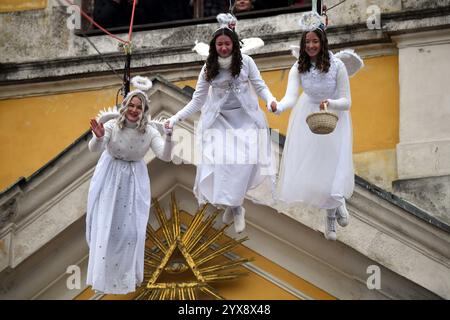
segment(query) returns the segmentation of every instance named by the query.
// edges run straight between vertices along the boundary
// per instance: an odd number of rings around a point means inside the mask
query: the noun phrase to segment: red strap
[[[132,34],[134,21],[134,17],[136,4],[136,0],[133,0],[133,5],[131,18],[128,37],[128,42],[131,43],[132,38]]]
[[[128,41],[122,39],[112,34],[107,30],[101,26],[96,22],[78,6],[71,1],[69,0],[65,0],[65,3],[66,2],[72,6],[75,6],[85,18],[106,34],[122,43],[127,44],[131,43],[133,25],[135,8],[136,4],[136,0],[133,1],[133,6],[131,20],[128,37]]]

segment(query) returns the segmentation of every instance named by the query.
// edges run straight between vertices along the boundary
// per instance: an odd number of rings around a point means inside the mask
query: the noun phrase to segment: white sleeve
[[[156,130],[152,130],[151,132],[152,134],[152,138],[150,146],[153,151],[158,158],[164,161],[169,162],[171,159],[171,153],[173,145],[173,143],[171,139],[171,136],[166,135],[166,139],[163,139],[160,133]]]
[[[209,91],[210,83],[206,81],[205,76],[206,65],[204,65],[199,75],[195,91],[191,100],[185,107],[176,113],[175,117],[180,121],[184,120],[196,112],[200,111],[206,100]]]
[[[277,110],[281,112],[285,110],[294,106],[299,96],[299,92],[301,85],[300,75],[298,69],[298,63],[295,63],[291,68],[288,77],[288,82],[286,91],[284,96],[277,106]]]
[[[349,79],[347,71],[343,63],[339,63],[337,75],[337,93],[338,99],[327,99],[329,103],[328,108],[342,111],[346,111],[350,109],[351,103],[351,99]]]
[[[255,89],[258,95],[265,101],[267,105],[270,105],[272,101],[276,100],[265,83],[260,74],[260,72],[256,64],[252,58],[248,56],[247,55],[246,59],[248,62],[249,72],[248,76],[250,81]]]
[[[107,122],[104,125],[105,133],[103,137],[99,138],[96,137],[95,133],[92,132],[92,137],[90,141],[89,142],[88,147],[91,152],[96,152],[104,150],[110,139],[112,131],[112,121],[116,120],[112,120]]]

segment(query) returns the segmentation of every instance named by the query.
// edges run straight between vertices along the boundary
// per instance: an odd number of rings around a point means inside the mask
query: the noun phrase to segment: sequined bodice
[[[328,72],[326,73],[321,72],[317,69],[315,67],[311,67],[310,71],[300,74],[302,87],[303,87],[304,91],[311,99],[319,101],[324,99],[333,98],[335,94],[337,82],[337,65],[336,58],[332,58],[330,61],[330,67]]]

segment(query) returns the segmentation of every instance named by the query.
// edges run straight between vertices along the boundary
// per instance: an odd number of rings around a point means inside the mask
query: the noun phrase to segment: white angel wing
[[[118,118],[120,115],[120,113],[116,105],[107,109],[100,110],[96,118],[97,122],[102,123],[104,123],[103,124],[112,119]]]
[[[291,54],[298,59],[300,54],[300,46],[292,45],[290,46],[291,52]]]
[[[208,57],[209,53],[209,45],[205,43],[201,42],[195,41],[195,45],[192,50],[198,52],[196,53],[206,59]]]
[[[349,76],[352,76],[358,72],[364,65],[364,63],[362,59],[351,49],[345,49],[335,54],[334,56],[339,59],[343,62],[347,70]]]
[[[262,39],[255,37],[251,38],[246,38],[241,40],[243,44],[242,45],[241,52],[246,54],[250,51],[261,47],[264,46],[264,42]]]
[[[264,46],[264,42],[262,39],[254,37],[255,38],[250,38],[242,39],[242,43],[243,43],[241,50],[241,52],[246,54],[252,50],[259,48],[263,46]],[[192,50],[196,52],[205,59],[208,57],[209,53],[209,45],[205,43],[196,41],[194,46]]]

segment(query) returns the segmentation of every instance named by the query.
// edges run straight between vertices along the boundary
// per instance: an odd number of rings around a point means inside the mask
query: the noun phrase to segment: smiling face
[[[251,0],[236,0],[235,3],[235,10],[238,12],[246,11],[251,10],[252,6]]]
[[[311,61],[315,61],[317,57],[321,50],[321,43],[319,38],[315,32],[307,32],[306,37],[305,50],[309,57],[310,57]]]
[[[229,36],[225,35],[221,35],[216,38],[215,44],[216,50],[219,56],[223,58],[227,58],[228,57],[232,54],[233,48],[233,44],[232,40]]]
[[[125,118],[129,121],[134,123],[138,122],[141,118],[141,117],[143,110],[142,103],[140,99],[136,96],[135,96],[129,102],[127,110],[125,114]]]

